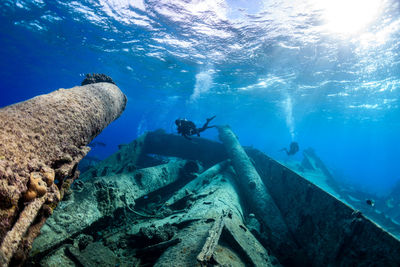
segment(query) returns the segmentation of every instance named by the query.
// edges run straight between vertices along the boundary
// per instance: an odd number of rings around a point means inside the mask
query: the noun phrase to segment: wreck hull
[[[306,179],[260,152],[254,149],[247,149],[248,155],[253,158],[257,170],[268,188],[286,223],[299,244],[303,247],[307,254],[307,258],[311,260],[312,265],[319,266],[332,264],[338,266],[398,266],[400,262],[400,241],[396,238],[359,212],[310,182]]]
[[[261,152],[252,148],[244,148],[246,152],[280,213],[283,222],[291,235],[282,234],[280,238],[284,242],[296,244],[300,249],[292,250],[290,246],[278,253],[275,252],[276,246],[265,228],[265,218],[260,218],[260,214],[252,215],[248,199],[249,195],[243,194],[241,181],[232,167],[228,156],[221,143],[210,141],[196,142],[203,139],[196,138],[189,146],[184,138],[157,131],[142,136],[122,149],[97,167],[102,170],[111,164],[117,164],[118,154],[134,153],[131,163],[138,164],[138,159],[149,153],[163,156],[185,158],[188,154],[192,160],[193,154],[189,153],[192,149],[204,150],[201,144],[207,143],[207,149],[212,150],[214,145],[219,152],[214,154],[213,162],[228,160],[221,165],[207,169],[194,180],[188,183],[164,185],[153,192],[148,191],[148,200],[141,195],[133,198],[138,208],[146,206],[158,211],[153,216],[141,215],[135,219],[137,224],[129,228],[132,233],[131,240],[140,240],[142,231],[158,231],[175,225],[179,228],[172,238],[143,248],[133,247],[137,254],[133,258],[146,261],[149,251],[153,251],[151,262],[160,266],[172,264],[170,258],[181,254],[183,266],[192,266],[197,261],[205,265],[207,251],[203,250],[209,239],[216,251],[238,252],[231,257],[238,257],[238,266],[244,266],[250,257],[244,252],[253,250],[255,241],[243,242],[256,237],[268,262],[272,266],[351,266],[398,266],[400,262],[400,241],[359,212]],[[75,259],[84,257],[78,253],[87,253],[84,249],[80,252],[70,246],[66,240],[59,240],[58,246],[44,252],[39,250],[35,252],[42,257],[56,260],[61,250],[74,251]],[[94,232],[115,230],[104,230],[108,227],[99,228],[99,222],[77,230],[73,238]],[[217,221],[224,216],[224,212],[229,209],[238,210],[223,228],[218,227]],[[122,174],[110,173],[108,177],[131,177],[141,169],[137,165],[139,169],[132,171],[125,168]],[[109,219],[100,216],[98,220],[120,220],[122,204]],[[210,162],[206,157],[200,155],[197,159],[203,166],[209,166]],[[129,165],[129,157],[123,157],[120,167]],[[170,147],[166,149],[158,143],[161,139]],[[256,266],[266,266],[254,259],[251,263]],[[140,149],[135,152],[124,151],[137,147],[140,142]],[[86,176],[84,184],[91,183],[92,178]],[[236,241],[230,237],[229,232],[236,233]],[[243,231],[251,235],[238,237]],[[198,238],[189,239],[189,236],[198,234]],[[218,258],[218,253],[211,250],[211,254]],[[128,231],[123,227],[118,232]],[[114,166],[112,170],[119,170],[118,166]],[[120,239],[127,238],[120,233]],[[226,248],[226,242],[233,242]],[[64,213],[62,209],[54,212]],[[271,255],[267,255],[264,251],[269,251]],[[167,215],[160,216],[167,210]],[[230,202],[229,196],[234,197]],[[46,242],[44,236],[41,241]],[[174,181],[181,179],[177,177]]]

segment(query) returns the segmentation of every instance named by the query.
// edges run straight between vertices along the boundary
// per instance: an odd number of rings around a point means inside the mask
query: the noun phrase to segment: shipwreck
[[[355,209],[255,148],[242,147],[229,126],[218,126],[219,142],[196,137],[191,140],[160,130],[146,133],[129,144],[122,145],[116,153],[79,174],[79,162],[87,153],[87,144],[110,122],[119,116],[125,107],[126,99],[114,84],[101,82],[73,88],[0,109],[1,124],[8,126],[0,134],[0,152],[5,156],[0,160],[1,238],[0,258],[3,266],[196,266],[400,266],[400,242],[396,237],[379,226],[361,212]],[[52,121],[48,129],[32,129],[28,120],[17,130],[12,131],[16,115],[30,119],[35,116],[37,126],[47,118]],[[66,101],[66,97],[72,97],[73,105],[61,105],[64,116],[78,116],[65,124],[54,107]],[[86,95],[86,101],[99,100],[92,105],[101,105],[102,109],[95,111],[90,104],[81,109],[77,98]],[[24,144],[32,136],[35,143],[28,149]],[[316,165],[309,156],[306,166]],[[57,103],[43,107],[52,98]],[[36,101],[31,108],[29,101]],[[24,157],[18,152],[24,150]],[[38,109],[30,112],[34,106]]]

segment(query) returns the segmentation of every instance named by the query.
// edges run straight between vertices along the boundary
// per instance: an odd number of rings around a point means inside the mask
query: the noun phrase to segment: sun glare
[[[317,0],[316,2],[322,11],[323,18],[326,24],[327,29],[333,32],[344,34],[354,34],[364,30],[375,20],[377,19],[382,7],[382,0]]]

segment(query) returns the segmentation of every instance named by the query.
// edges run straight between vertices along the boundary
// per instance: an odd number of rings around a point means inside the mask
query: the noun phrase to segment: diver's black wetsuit
[[[287,155],[290,156],[296,154],[299,150],[299,146],[297,142],[292,142],[290,145],[290,150],[286,150],[288,149],[286,148],[281,149],[281,151],[286,151]]]
[[[178,135],[179,134],[180,134],[187,139],[192,140],[188,137],[194,135],[200,136],[200,132],[202,132],[209,128],[217,127],[215,126],[208,126],[209,122],[217,116],[213,116],[213,117],[207,119],[206,123],[200,128],[196,128],[196,125],[191,121],[186,120],[188,119],[178,119],[174,122],[177,126]]]

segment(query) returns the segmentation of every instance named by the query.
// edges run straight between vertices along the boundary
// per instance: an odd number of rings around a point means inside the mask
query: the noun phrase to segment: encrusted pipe
[[[241,184],[241,190],[251,207],[267,229],[272,240],[271,246],[276,248],[276,253],[285,253],[281,250],[285,247],[294,247],[295,245],[290,234],[287,226],[279,210],[249,158],[229,126],[219,126],[218,128],[220,141],[222,141],[232,162],[232,164],[237,174],[239,184]]]
[[[120,116],[126,105],[126,97],[115,84],[101,82],[67,89],[60,89],[46,95],[40,95],[29,100],[5,107],[0,109],[0,258],[0,266],[7,266],[17,250],[29,250],[30,244],[20,244],[22,239],[31,240],[39,233],[39,229],[31,231],[31,227],[34,221],[42,220],[37,216],[48,216],[60,200],[60,193],[59,189],[63,183],[64,179],[75,175],[76,165],[87,153],[89,149],[86,145],[100,133],[107,125]],[[19,258],[13,260],[18,263]]]

